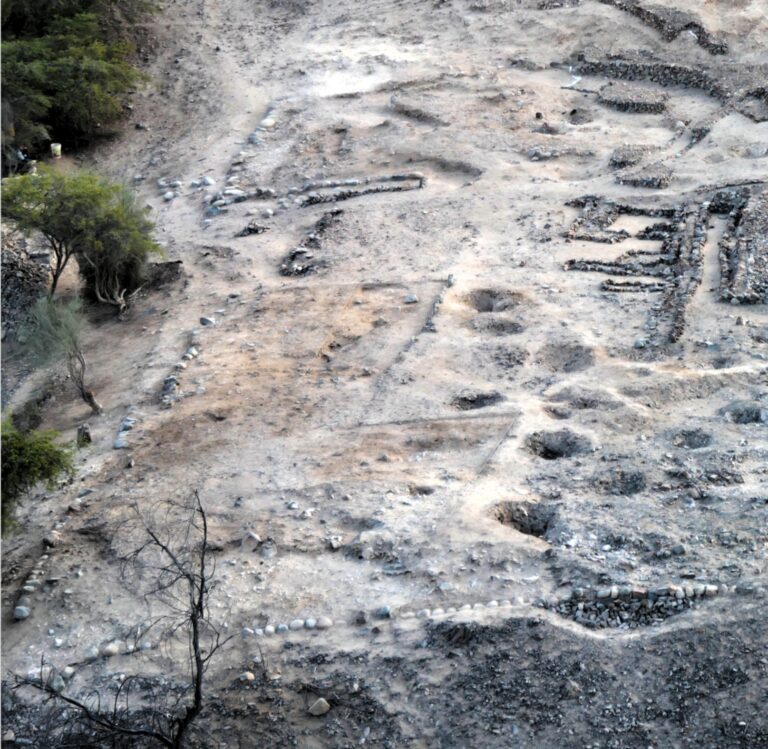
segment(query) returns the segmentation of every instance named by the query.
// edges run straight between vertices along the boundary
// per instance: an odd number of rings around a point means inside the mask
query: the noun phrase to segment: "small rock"
[[[241,547],[248,551],[254,552],[262,542],[262,540],[259,535],[252,531],[248,531],[245,535],[241,543]]]
[[[309,710],[310,714],[316,717],[322,716],[330,711],[331,707],[329,703],[323,698],[319,698],[310,706]]]
[[[317,624],[317,620],[313,618],[307,618],[304,623],[305,628],[309,630],[312,630],[316,628]]]
[[[322,630],[328,629],[334,624],[331,618],[325,617],[321,617],[317,619],[317,629]]]
[[[270,636],[275,634],[275,627],[271,625],[266,625],[264,628],[264,635],[266,636]]]
[[[289,630],[287,625],[281,623],[276,626],[275,631],[276,633],[281,634],[287,633]]]
[[[238,676],[238,680],[242,683],[250,683],[255,681],[255,675],[249,671],[245,671]]]
[[[201,317],[200,320],[200,324],[204,325],[205,326],[211,326],[215,325],[215,319],[207,317]]]
[[[391,616],[391,610],[390,606],[385,605],[377,608],[374,612],[374,616],[379,619],[389,619]]]
[[[52,531],[43,538],[43,544],[47,547],[55,547],[60,543],[61,539],[61,534],[57,531]]]
[[[16,606],[14,609],[14,618],[18,621],[24,620],[29,617],[31,612],[29,608],[25,606]]]
[[[176,193],[173,191],[169,191],[164,192],[163,198],[166,202],[170,202],[172,200],[176,197]]]
[[[582,689],[578,683],[573,680],[568,680],[564,686],[563,690],[565,695],[572,698],[577,696],[581,693]]]
[[[78,426],[77,433],[76,441],[78,447],[82,447],[86,445],[92,443],[92,438],[89,425],[85,423]]]
[[[289,629],[292,631],[296,631],[300,630],[304,628],[304,620],[300,619],[294,619],[289,624]]]
[[[404,297],[403,302],[404,304],[409,305],[418,303],[419,299],[418,298],[415,294],[409,294]]]
[[[117,642],[111,642],[101,646],[99,652],[100,656],[109,657],[119,654],[119,646]]]
[[[202,184],[206,186],[212,186],[216,184],[216,181],[212,178],[208,176],[204,176],[202,179]]]

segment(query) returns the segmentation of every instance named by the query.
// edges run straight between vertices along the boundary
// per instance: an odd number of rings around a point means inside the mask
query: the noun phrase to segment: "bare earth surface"
[[[27,502],[20,532],[4,543],[3,667],[22,674],[47,660],[76,667],[68,691],[134,671],[174,679],[161,649],[88,661],[87,649],[118,640],[149,616],[144,600],[119,582],[120,522],[133,500],[143,507],[199,488],[212,524],[218,564],[217,617],[239,636],[213,665],[205,745],[226,747],[708,747],[768,747],[767,555],[768,527],[768,15],[763,0],[674,0],[674,6],[588,0],[322,1],[171,0],[157,20],[146,53],[152,84],[137,96],[126,134],[91,157],[92,166],[134,185],[152,209],[168,260],[182,260],[185,278],[140,298],[125,321],[105,319],[88,334],[94,388],[104,406],[74,484]],[[46,423],[73,438],[85,407],[64,387],[46,411]],[[29,595],[30,618],[13,622],[22,586],[34,569],[53,579]],[[330,617],[332,627],[264,635],[280,623]],[[121,450],[112,447],[124,416],[136,418]],[[331,712],[315,718],[306,709],[318,696],[329,700]],[[61,537],[45,558],[41,539],[57,525]],[[15,388],[12,406],[30,396],[36,380]],[[19,712],[6,695],[4,717],[11,726]],[[249,685],[236,680],[249,667],[257,676]]]

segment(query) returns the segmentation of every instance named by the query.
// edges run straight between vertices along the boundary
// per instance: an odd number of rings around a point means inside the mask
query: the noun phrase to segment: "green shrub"
[[[151,236],[155,225],[147,218],[146,210],[138,204],[135,194],[118,185],[108,196],[97,219],[97,232],[76,254],[80,274],[83,279],[85,294],[96,301],[115,305],[122,311],[127,303],[126,296],[134,292],[144,283],[147,261],[150,255],[161,253],[161,249]]]
[[[49,297],[53,297],[60,277],[71,257],[75,257],[86,284],[86,293],[99,301],[116,305],[121,309],[125,306],[125,297],[141,285],[147,258],[152,253],[159,252],[159,247],[152,238],[153,225],[130,192],[123,186],[111,183],[89,172],[81,171],[69,175],[41,166],[38,175],[21,175],[4,179],[2,190],[4,216],[15,221],[23,232],[40,231],[47,240],[53,252],[52,282]]]
[[[16,429],[10,418],[4,418],[1,427],[2,453],[2,487],[1,491],[2,507],[1,517],[3,534],[12,527],[14,514],[19,501],[27,492],[40,482],[44,482],[49,488],[53,488],[57,479],[64,475],[73,475],[74,471],[71,451],[54,443],[57,432],[46,430],[40,430],[23,433]]]
[[[86,383],[87,363],[81,346],[81,332],[85,322],[82,313],[82,306],[79,298],[64,303],[45,298],[38,300],[33,308],[29,324],[24,332],[31,354],[39,365],[45,365],[62,359],[66,360],[70,378],[84,402],[89,405],[95,415],[101,414],[103,409]]]

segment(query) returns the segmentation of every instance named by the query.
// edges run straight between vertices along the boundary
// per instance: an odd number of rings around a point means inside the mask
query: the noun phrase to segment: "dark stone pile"
[[[616,181],[621,184],[637,187],[660,189],[666,188],[670,184],[673,174],[672,170],[661,162],[656,162],[637,171],[628,173],[623,173],[616,176]]]
[[[330,227],[336,223],[343,212],[341,208],[335,208],[323,214],[308,233],[303,242],[289,251],[281,263],[279,270],[282,276],[303,276],[315,272],[326,265],[325,261],[316,257],[315,252],[321,248],[323,235],[327,232]]]
[[[609,228],[617,219],[621,215],[643,215],[662,218],[671,218],[674,214],[676,209],[668,207],[646,207],[617,202],[611,199],[594,195],[587,195],[567,201],[566,205],[582,209],[579,215],[564,234],[565,238],[605,243],[620,243],[631,236],[626,230],[615,231]]]
[[[2,260],[2,334],[3,338],[14,330],[23,320],[28,310],[35,301],[46,293],[50,280],[50,271],[47,252],[32,252],[26,238],[9,231],[5,225],[3,231]]]
[[[595,629],[615,628],[620,629],[634,629],[638,627],[658,625],[668,618],[693,608],[705,598],[718,596],[718,586],[697,583],[679,586],[671,584],[651,590],[628,586],[613,586],[595,589],[575,589],[570,596],[546,605],[550,610],[569,618],[588,628]]]
[[[721,282],[720,295],[722,299],[735,304],[751,304],[768,303],[768,188],[754,196],[736,199],[737,205],[730,213],[728,228],[720,243],[719,254],[721,270]]]
[[[313,190],[306,195],[296,200],[300,207],[339,202],[355,198],[379,193],[400,192],[424,188],[426,184],[426,178],[421,172],[413,172],[375,177],[371,177],[360,180],[355,179],[337,180],[323,180],[313,183],[308,183],[303,186],[302,191]],[[332,192],[317,192],[318,188],[332,189]],[[360,185],[359,189],[354,189],[354,185]],[[341,189],[348,186],[351,189]]]
[[[663,86],[679,86],[701,90],[718,99],[725,101],[728,97],[727,91],[713,75],[701,69],[675,63],[631,58],[627,56],[593,56],[593,52],[589,51],[578,55],[574,65],[576,72],[582,75],[591,75],[624,80],[647,80]]]
[[[619,243],[630,236],[625,230],[615,231],[608,228],[619,216],[618,206],[612,201],[594,196],[586,196],[567,202],[568,206],[582,208],[582,211],[565,234],[566,238],[606,243]]]
[[[650,150],[648,147],[640,145],[623,145],[614,150],[610,157],[609,164],[612,168],[619,169],[634,166],[640,163],[645,154]]]
[[[668,97],[663,93],[623,82],[610,82],[602,87],[598,95],[598,102],[606,106],[623,112],[659,114],[665,112]]]

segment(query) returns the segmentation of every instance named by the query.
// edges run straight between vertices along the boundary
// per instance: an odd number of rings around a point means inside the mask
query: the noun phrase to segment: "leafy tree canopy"
[[[73,474],[74,470],[71,451],[55,443],[57,432],[37,430],[26,433],[20,432],[13,424],[10,417],[5,417],[0,428],[2,436],[2,533],[12,528],[14,512],[20,499],[38,483],[43,482],[52,488],[59,477]]]
[[[2,191],[4,215],[12,220],[25,232],[40,231],[47,240],[54,255],[51,297],[55,291],[60,276],[72,256],[76,257],[88,294],[103,302],[115,303],[114,295],[132,292],[141,285],[143,272],[148,256],[160,250],[152,235],[153,225],[128,189],[121,185],[112,183],[92,173],[82,170],[70,175],[41,166],[37,175],[27,174],[4,179]]]
[[[3,165],[6,172],[15,170],[20,164],[19,149],[24,148],[33,156],[43,151],[51,139],[74,145],[89,140],[119,119],[122,113],[122,98],[143,78],[131,64],[132,46],[127,38],[141,15],[153,7],[147,0],[6,0],[2,4],[2,107]]]

